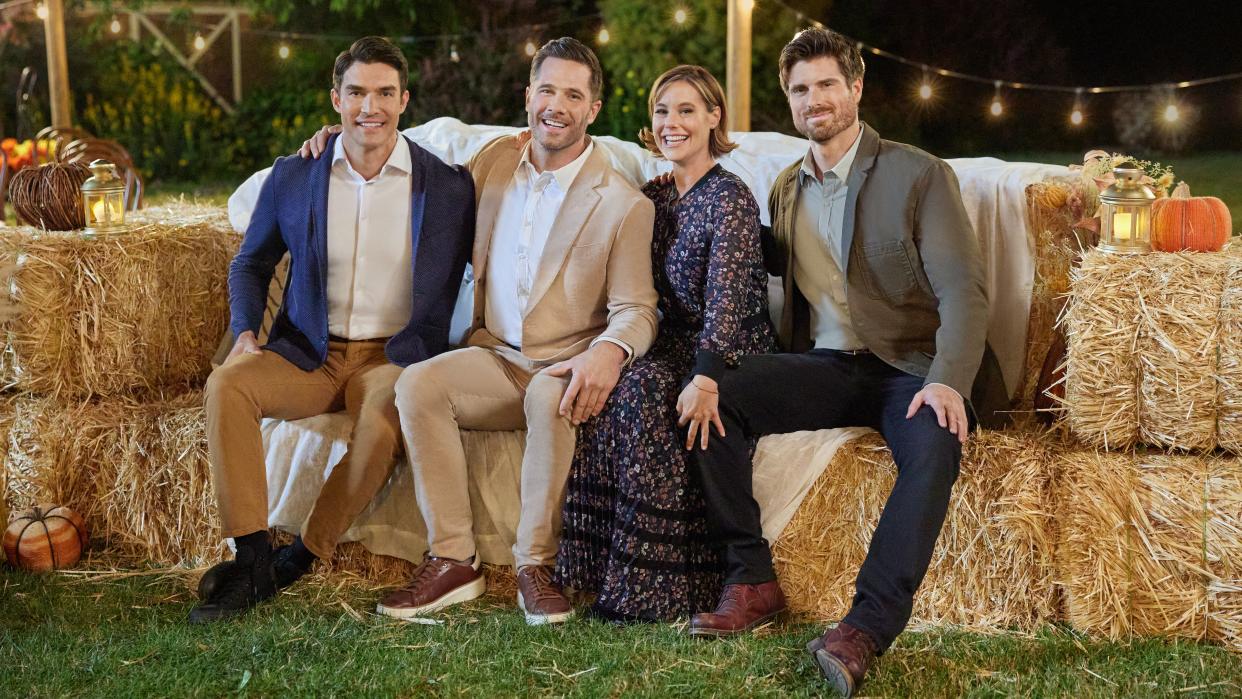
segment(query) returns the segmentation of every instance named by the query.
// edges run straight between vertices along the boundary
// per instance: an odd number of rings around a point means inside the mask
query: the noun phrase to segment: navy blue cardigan
[[[295,155],[278,158],[264,183],[241,246],[229,269],[231,328],[235,335],[260,329],[273,270],[287,250],[291,257],[284,301],[274,321],[264,349],[274,351],[305,371],[315,370],[325,362],[328,344],[326,232],[328,189],[333,158],[304,159]],[[396,146],[408,145],[411,153],[411,235],[413,294],[410,322],[389,340],[385,348],[387,359],[402,367],[435,356],[447,348],[451,315],[472,245],[475,223],[474,181],[464,168],[447,164],[403,136]],[[329,140],[328,154],[335,143]]]

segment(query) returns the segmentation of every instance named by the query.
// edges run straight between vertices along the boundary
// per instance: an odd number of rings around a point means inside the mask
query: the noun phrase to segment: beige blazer
[[[656,294],[651,271],[651,248],[654,214],[653,204],[610,166],[602,148],[595,148],[570,187],[544,248],[523,319],[521,353],[535,361],[561,361],[586,350],[594,339],[601,336],[621,341],[633,349],[636,357],[646,352],[657,334]],[[467,165],[475,180],[477,215],[472,264],[476,284],[473,321],[467,344],[486,346],[502,344],[485,326],[485,307],[489,265],[512,263],[507,260],[489,260],[490,246],[503,196],[517,169],[522,154],[513,136],[504,136],[484,146]]]

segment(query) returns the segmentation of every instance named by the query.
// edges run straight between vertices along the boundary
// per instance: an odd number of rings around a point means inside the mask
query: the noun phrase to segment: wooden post
[[[232,30],[231,36],[232,42],[232,75],[234,104],[240,103],[243,97],[242,80],[241,53],[240,13],[234,10],[231,14]]]
[[[726,86],[730,127],[734,131],[750,131],[752,15],[755,0],[726,0],[728,4],[727,26],[728,30]]]
[[[46,0],[47,17],[44,22],[47,51],[47,70],[50,98],[51,126],[61,128],[71,127],[71,109],[66,44],[64,23],[65,19],[63,0]]]

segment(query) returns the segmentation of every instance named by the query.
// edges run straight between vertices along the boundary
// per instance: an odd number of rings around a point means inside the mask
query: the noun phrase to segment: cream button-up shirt
[[[411,259],[411,157],[406,139],[398,135],[395,145],[380,173],[370,180],[364,179],[352,166],[346,156],[341,137],[336,138],[328,193],[327,220],[327,284],[328,328],[332,335],[354,340],[390,337],[408,325],[412,310],[413,285]]]
[[[521,348],[523,319],[544,247],[569,190],[594,148],[591,142],[578,158],[557,170],[538,172],[530,160],[530,142],[525,147],[516,170],[504,193],[497,217],[489,254],[485,312],[486,327],[498,338],[514,348]]]

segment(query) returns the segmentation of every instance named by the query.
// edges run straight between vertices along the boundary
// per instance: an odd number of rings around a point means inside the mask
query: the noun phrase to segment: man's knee
[[[922,470],[926,471],[929,477],[946,480],[950,483],[955,482],[959,474],[962,449],[959,437],[940,425],[935,410],[928,406],[922,406],[910,420],[908,435],[904,441],[911,442],[906,451],[920,462]]]
[[[204,401],[209,410],[213,404],[217,406],[220,402],[241,396],[246,383],[242,373],[238,369],[238,363],[232,362],[215,368],[208,377],[204,389]]]
[[[396,381],[394,386],[395,402],[398,411],[403,415],[411,415],[429,410],[441,409],[447,405],[449,398],[447,392],[443,387],[443,383],[438,380],[435,367],[423,362],[410,365],[404,369]]]
[[[546,419],[553,418],[559,418],[559,407],[569,383],[568,378],[552,376],[544,372],[540,372],[533,375],[527,387],[524,399],[524,407],[528,420],[540,418]]]

